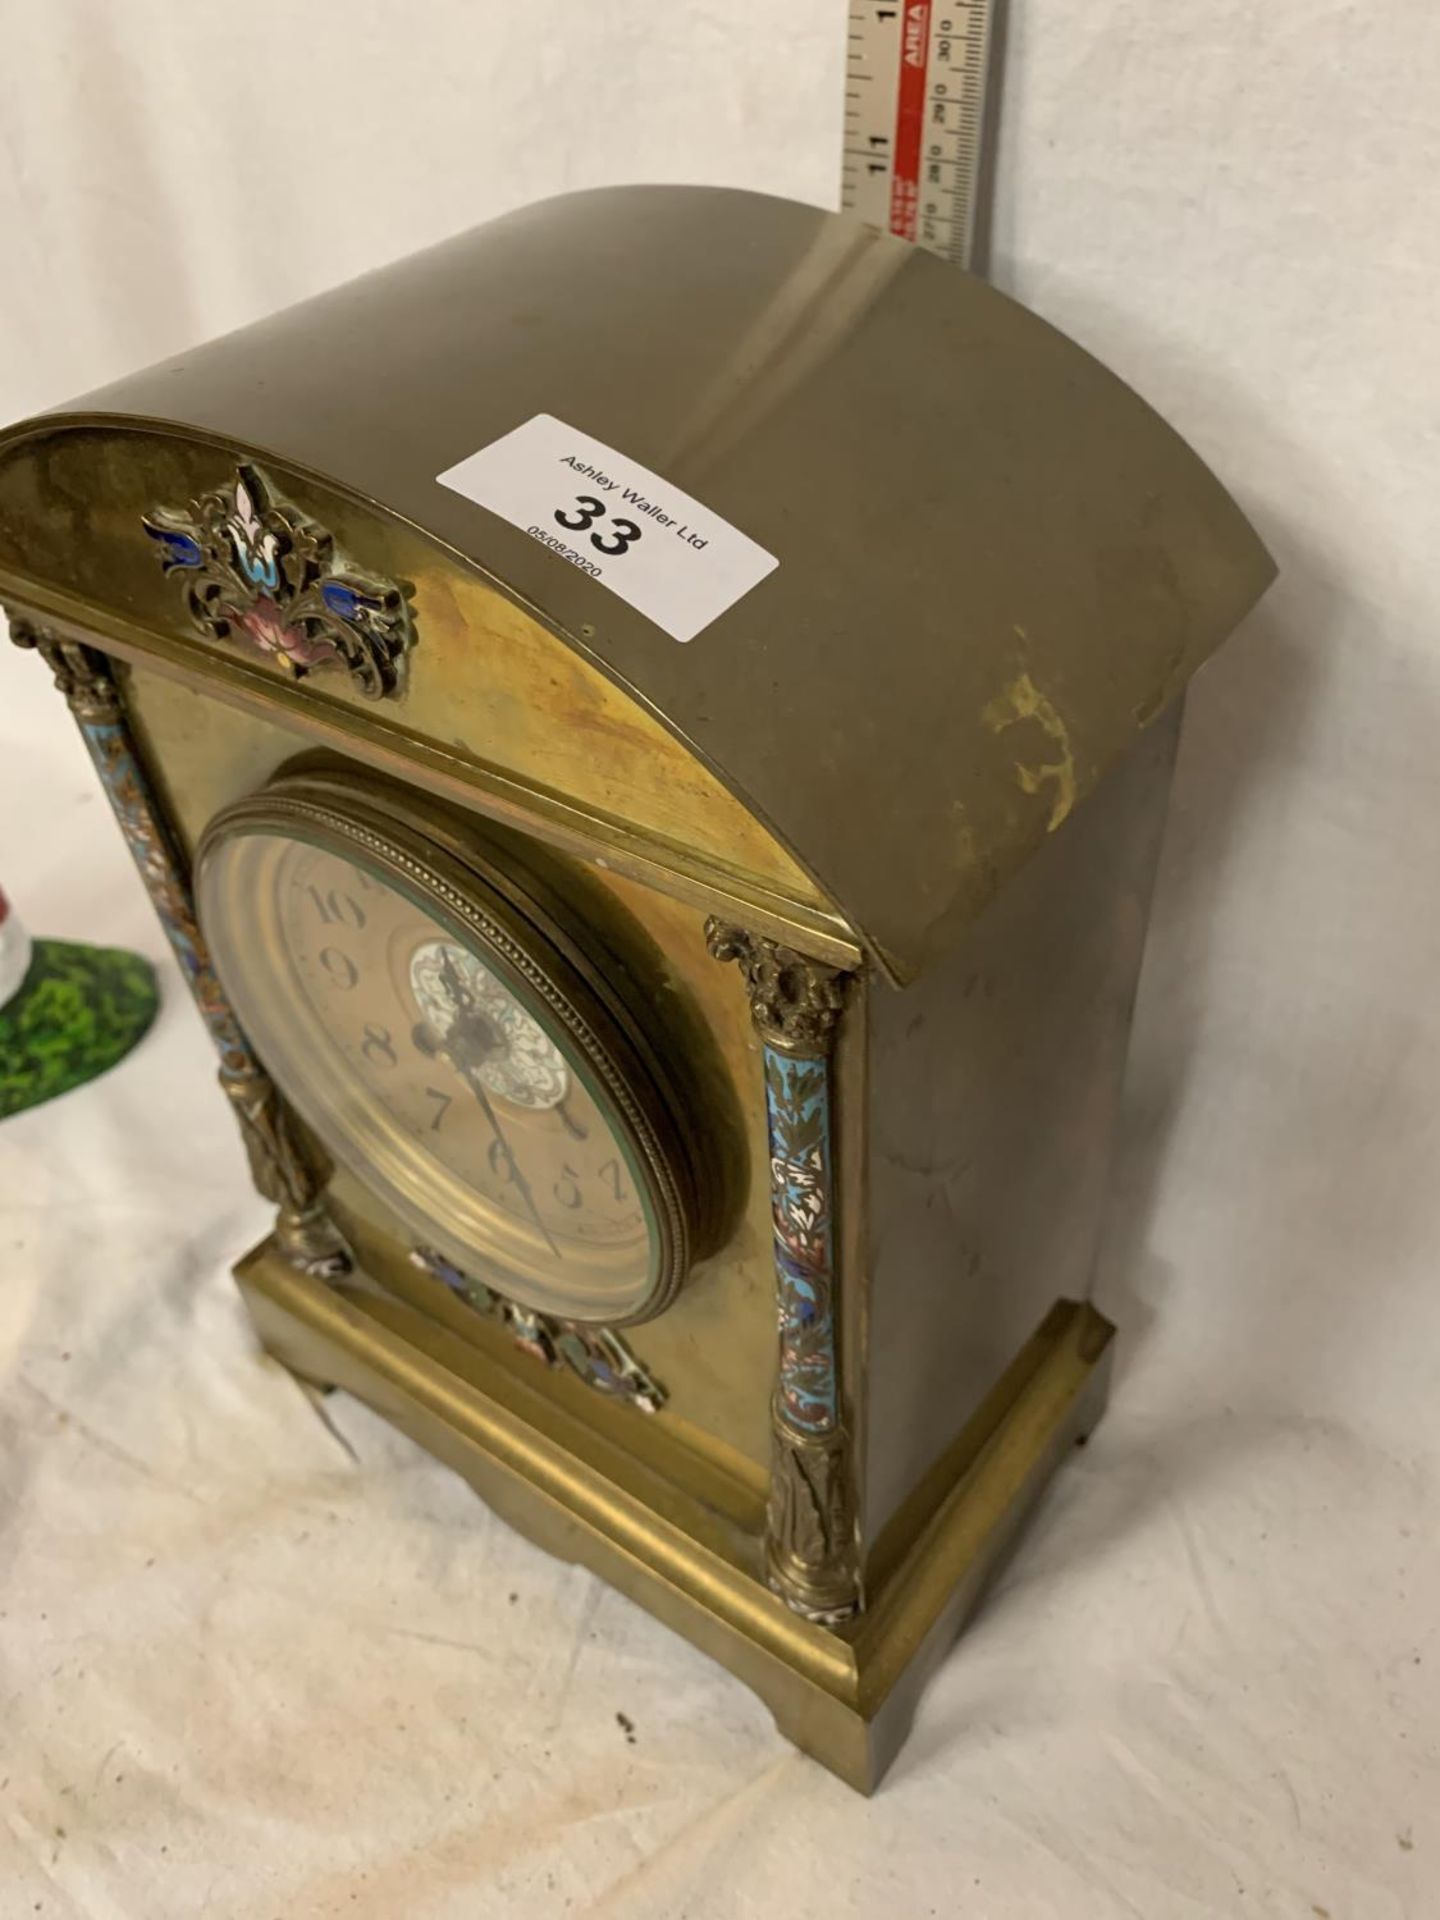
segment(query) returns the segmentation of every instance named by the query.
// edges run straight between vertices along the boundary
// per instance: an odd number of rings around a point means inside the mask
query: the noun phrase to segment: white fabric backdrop
[[[115,1917],[638,1915],[1276,1916],[1372,1920],[1440,1911],[1440,1287],[1439,601],[1432,554],[1440,471],[1440,26],[1429,0],[1210,2],[1014,0],[996,276],[1130,377],[1219,468],[1275,547],[1284,581],[1193,695],[1130,1076],[1128,1150],[1100,1292],[1126,1332],[1112,1413],[1054,1490],[1002,1587],[942,1673],[887,1788],[866,1806],[784,1745],[746,1692],[624,1602],[519,1542],[448,1476],[349,1403],[316,1411],[251,1345],[224,1268],[261,1228],[199,1029],[172,973],[156,1035],[105,1084],[0,1129],[0,1915]],[[31,411],[518,203],[581,184],[656,178],[754,185],[829,204],[837,167],[842,0],[676,6],[443,0],[408,9],[367,0],[0,1],[0,417]],[[35,931],[163,947],[76,742],[33,661],[0,665],[0,872]]]

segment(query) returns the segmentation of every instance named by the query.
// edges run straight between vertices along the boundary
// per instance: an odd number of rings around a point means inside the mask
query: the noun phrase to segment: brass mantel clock
[[[1155,414],[1080,349],[980,281],[846,219],[750,194],[654,187],[574,195],[510,217],[0,436],[0,585],[15,640],[45,657],[75,713],[211,1036],[275,1232],[235,1269],[262,1341],[300,1374],[360,1394],[453,1466],[530,1537],[604,1575],[755,1687],[791,1737],[859,1788],[871,1788],[902,1741],[919,1687],[1048,1472],[1099,1412],[1111,1328],[1085,1301],[1182,687],[1266,587],[1270,560],[1220,486]]]

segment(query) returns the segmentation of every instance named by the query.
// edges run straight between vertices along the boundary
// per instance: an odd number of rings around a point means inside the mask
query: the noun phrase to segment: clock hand
[[[442,948],[440,958],[440,969],[446,993],[456,1020],[474,1013],[474,996],[460,976],[449,951]]]
[[[498,1118],[479,1073],[480,1063],[467,1043],[466,1030],[474,1008],[473,997],[460,978],[449,953],[441,953],[441,975],[453,1015],[450,1029],[438,1046],[470,1088],[484,1111],[510,1172],[539,1231],[557,1260],[561,1252],[541,1215],[533,1193]],[[416,1027],[413,1037],[423,1052],[435,1046],[433,1031],[423,1022]]]
[[[474,994],[461,978],[449,952],[441,952],[440,970],[447,997],[454,1017],[451,1030],[451,1040],[458,1026],[464,1034],[473,1022],[477,1012]],[[588,1137],[587,1129],[570,1113],[567,1103],[567,1095],[563,1094],[555,1105],[555,1111],[565,1130],[574,1140],[583,1141]]]
[[[460,1071],[482,1107],[505,1157],[512,1179],[518,1187],[535,1222],[554,1256],[558,1259],[560,1251],[544,1222],[540,1214],[530,1186],[521,1169],[478,1074],[463,1066]]]

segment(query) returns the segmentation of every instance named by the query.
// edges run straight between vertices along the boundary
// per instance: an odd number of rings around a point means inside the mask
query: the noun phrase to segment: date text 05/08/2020
[[[550,548],[560,556],[587,573],[597,578],[602,577],[602,568],[587,559],[546,529],[532,524],[525,529],[530,536]]]

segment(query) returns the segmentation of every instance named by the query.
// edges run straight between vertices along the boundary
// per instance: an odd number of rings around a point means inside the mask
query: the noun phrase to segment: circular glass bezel
[[[567,1321],[619,1326],[652,1318],[670,1304],[686,1277],[693,1257],[697,1158],[680,1123],[682,1109],[639,1020],[613,975],[588,948],[584,929],[538,878],[467,821],[404,788],[329,772],[281,775],[264,790],[222,810],[205,831],[196,854],[196,907],[223,985],[259,1056],[320,1141],[425,1243],[508,1298]],[[647,1227],[649,1258],[644,1290],[619,1309],[593,1310],[547,1297],[543,1278],[526,1269],[523,1249],[530,1234],[517,1217],[483,1203],[476,1189],[381,1117],[379,1104],[337,1044],[311,1036],[300,1013],[305,989],[279,935],[278,907],[261,899],[227,900],[226,874],[238,852],[261,837],[319,848],[345,859],[404,896],[501,981],[564,1054],[623,1153]],[[455,1232],[455,1222],[433,1198],[447,1185],[476,1196],[470,1212],[486,1221],[486,1241]],[[327,1068],[344,1099],[317,1091],[310,1076],[293,1072],[299,1048],[325,1047]],[[276,923],[257,936],[257,921],[268,905]],[[242,912],[252,916],[242,934],[234,923]]]

